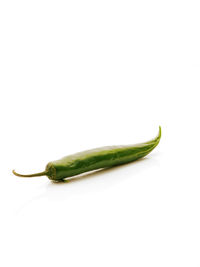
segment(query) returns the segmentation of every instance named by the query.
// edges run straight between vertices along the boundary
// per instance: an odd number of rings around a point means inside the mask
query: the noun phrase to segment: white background
[[[155,267],[200,266],[200,173],[199,169],[200,131],[199,123],[200,55],[200,1],[180,1],[176,0],[162,1],[121,1],[112,0],[90,1],[47,1],[43,0],[27,1],[1,0],[0,5],[0,87],[1,91],[0,104],[1,123],[0,154],[1,159],[0,176],[0,249],[1,253],[0,265],[5,267],[66,266],[74,267],[83,266],[151,266]],[[15,177],[11,172],[13,168],[22,173],[36,172],[44,170],[46,163],[72,153],[91,148],[107,145],[121,145],[146,141],[156,136],[160,124],[163,134],[159,146],[143,160],[106,171],[101,171],[67,183],[54,184],[45,177],[26,179]]]

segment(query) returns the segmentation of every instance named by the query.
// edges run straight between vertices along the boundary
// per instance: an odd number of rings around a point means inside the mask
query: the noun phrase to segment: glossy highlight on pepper
[[[23,174],[19,174],[13,170],[13,174],[20,177],[33,177],[42,176],[46,175],[50,180],[61,181],[68,177],[72,177],[79,174],[86,172],[115,166],[131,162],[139,159],[145,156],[151,152],[159,143],[161,138],[161,128],[159,125],[159,132],[157,136],[153,139],[149,141],[142,143],[133,145],[117,146],[108,146],[89,150],[70,155],[55,161],[49,162],[46,166],[45,171],[37,173],[24,175]]]

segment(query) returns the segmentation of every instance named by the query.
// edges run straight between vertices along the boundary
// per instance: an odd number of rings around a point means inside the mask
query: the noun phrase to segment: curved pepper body
[[[158,144],[160,140],[161,136],[161,128],[159,128],[159,132],[158,136],[154,139],[150,141],[143,143],[134,145],[118,146],[110,146],[93,149],[67,156],[59,160],[53,161],[47,164],[46,169],[48,178],[52,180],[62,180],[68,177],[70,177],[86,172],[103,168],[106,168],[127,163],[134,161],[143,157],[150,153]]]

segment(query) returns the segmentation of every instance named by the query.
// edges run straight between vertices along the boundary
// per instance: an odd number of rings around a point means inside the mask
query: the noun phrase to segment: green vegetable
[[[33,177],[46,175],[49,179],[58,181],[68,177],[70,177],[86,172],[99,169],[104,168],[110,167],[134,161],[143,157],[150,153],[158,144],[160,140],[161,136],[161,128],[159,125],[159,132],[157,137],[152,140],[147,142],[134,145],[118,146],[110,146],[89,150],[71,155],[65,157],[59,160],[53,161],[48,163],[44,172],[27,175],[18,174],[13,169],[13,173],[17,176],[24,177]]]

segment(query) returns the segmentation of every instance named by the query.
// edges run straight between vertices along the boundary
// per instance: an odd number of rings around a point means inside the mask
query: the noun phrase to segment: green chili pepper
[[[141,158],[145,156],[151,152],[158,144],[160,140],[161,136],[161,128],[159,125],[159,132],[157,137],[152,140],[147,142],[134,145],[118,146],[110,146],[93,149],[67,156],[59,160],[53,161],[48,163],[44,172],[26,175],[18,174],[13,169],[13,173],[17,176],[24,177],[33,177],[46,175],[49,179],[57,181],[62,180],[65,178],[70,177],[86,172],[99,169],[104,168],[115,166],[131,162]]]

